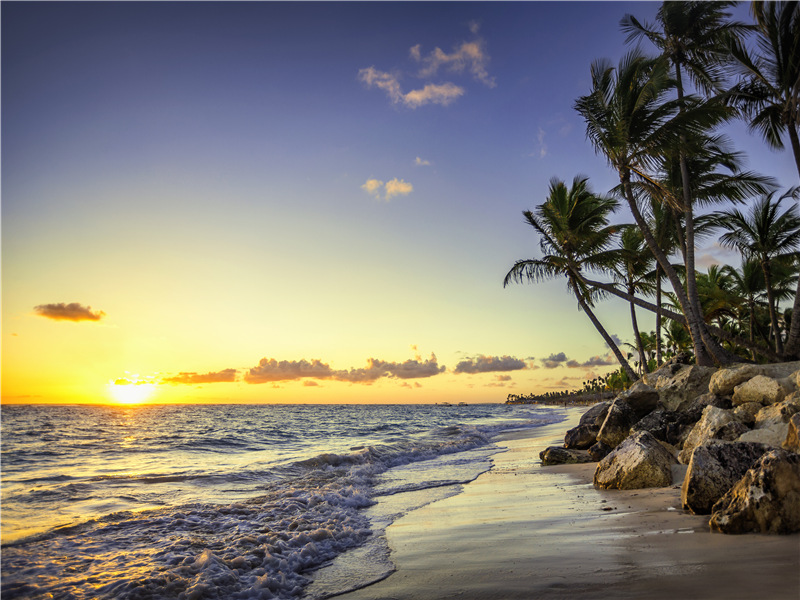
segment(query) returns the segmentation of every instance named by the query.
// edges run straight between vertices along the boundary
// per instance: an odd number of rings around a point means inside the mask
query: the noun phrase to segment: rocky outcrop
[[[639,379],[629,389],[619,394],[616,399],[622,400],[628,404],[633,410],[638,420],[654,410],[659,406],[659,392]]]
[[[610,453],[614,449],[604,443],[599,441],[588,449],[588,454],[592,457],[593,461],[598,462]]]
[[[616,398],[609,408],[605,419],[597,435],[597,440],[612,448],[617,447],[621,442],[627,438],[630,433],[630,428],[636,421],[636,413],[625,401],[618,398]]]
[[[779,423],[769,425],[761,428],[748,431],[738,437],[736,441],[749,442],[756,442],[765,444],[777,448],[781,448],[788,434],[789,427],[788,423]]]
[[[600,429],[596,424],[583,424],[567,431],[565,435],[565,440],[564,447],[574,449],[586,450],[595,444],[597,440],[597,435]]]
[[[595,425],[599,428],[605,419],[607,413],[612,401],[603,401],[594,405],[585,412],[580,418],[579,425]]]
[[[750,426],[754,425],[755,421],[756,415],[763,407],[762,403],[754,402],[747,402],[734,408],[734,417],[740,422]]]
[[[781,401],[786,395],[786,389],[775,379],[762,375],[758,375],[735,387],[732,399],[733,406],[738,406],[748,402],[755,402],[765,405],[776,403]]]
[[[711,531],[735,534],[752,532],[786,534],[800,532],[800,454],[777,449],[768,452],[713,506],[710,524]]]
[[[665,487],[672,483],[671,467],[675,461],[671,453],[649,432],[643,431],[630,436],[613,451],[598,463],[594,476],[594,486],[601,489],[635,489],[651,487]]]
[[[684,442],[683,447],[678,459],[683,464],[688,464],[694,448],[710,440],[714,439],[718,431],[725,425],[734,420],[733,411],[722,409],[709,405],[704,410],[701,418],[693,428]]]
[[[712,376],[715,372],[715,368],[692,365],[679,365],[673,364],[661,368],[643,378],[644,382],[658,391],[660,403],[668,410],[681,410],[698,397],[709,392],[709,383]]]
[[[800,411],[800,395],[794,393],[783,401],[763,407],[755,416],[754,429],[760,429],[778,424],[788,423],[792,416]]]
[[[729,442],[712,440],[706,444],[700,445],[693,450],[681,491],[681,501],[683,508],[695,514],[710,514],[714,504],[740,480],[752,465],[770,448],[766,445],[755,443]]]
[[[764,374],[764,370],[761,365],[749,364],[736,364],[716,371],[711,377],[709,384],[709,392],[723,396],[729,396],[733,394],[735,387],[742,384],[756,376]]]
[[[584,450],[569,449],[557,446],[551,446],[542,451],[539,455],[543,465],[571,464],[580,463],[594,462],[589,453]]]

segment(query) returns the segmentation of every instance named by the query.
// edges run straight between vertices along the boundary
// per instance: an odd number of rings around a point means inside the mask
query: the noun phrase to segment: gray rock
[[[800,371],[800,361],[789,361],[791,362],[771,363],[760,365],[764,371],[764,375],[775,379],[779,379],[793,375]]]
[[[675,365],[671,365],[669,371],[662,372],[663,368],[649,375],[644,382],[658,390],[660,402],[667,410],[680,410],[686,406],[698,397],[709,392],[709,382],[715,369],[711,367],[704,367],[695,365],[687,366],[681,366],[673,374],[669,375]]]
[[[641,431],[631,436],[598,463],[594,476],[594,484],[597,489],[634,489],[669,486],[672,482],[671,466],[675,462],[673,455],[657,440],[649,432]]]
[[[765,444],[776,448],[780,448],[787,437],[789,428],[789,423],[777,423],[757,429],[750,430],[740,435],[737,441],[748,442],[756,442]]]
[[[734,420],[733,411],[722,409],[709,405],[704,410],[701,418],[693,428],[684,442],[682,450],[679,456],[679,461],[683,464],[688,464],[692,452],[694,448],[714,438],[718,430],[728,423]]]
[[[733,406],[738,406],[747,402],[757,402],[766,405],[780,402],[786,396],[786,391],[782,385],[774,379],[763,375],[758,375],[735,387],[732,399]]]
[[[589,448],[596,443],[598,433],[600,428],[594,424],[584,424],[568,430],[565,435],[565,448],[585,450]]]
[[[607,415],[597,435],[597,441],[601,441],[608,446],[614,448],[630,435],[630,428],[636,421],[636,415],[634,410],[623,400],[618,397],[609,408]]]
[[[761,365],[749,364],[735,364],[719,370],[712,375],[709,384],[709,391],[716,394],[724,396],[728,396],[732,395],[735,387],[749,380],[758,375],[763,375],[765,372]]]
[[[695,423],[701,418],[706,406],[713,406],[724,409],[731,409],[732,405],[730,397],[717,395],[718,394],[708,393],[699,396],[690,402],[688,405],[684,406],[680,412],[684,421],[688,423]]]
[[[604,420],[612,401],[602,401],[589,408],[580,418],[579,425],[594,424],[599,428],[602,424]]]
[[[617,398],[626,402],[634,411],[637,418],[641,418],[648,414],[657,408],[659,403],[659,392],[639,379],[629,389],[619,394]]]
[[[800,454],[789,452],[785,450],[775,449],[764,454],[759,460],[713,507],[709,525],[712,531],[734,534],[751,532],[789,534],[800,531]]]
[[[734,420],[724,425],[715,432],[714,439],[726,441],[733,441],[738,439],[742,435],[750,430],[749,427],[738,421]]]
[[[711,441],[695,448],[691,456],[681,491],[681,500],[683,508],[695,514],[709,514],[715,502],[731,489],[736,482],[744,476],[747,471],[770,447],[761,444],[753,443]]]
[[[614,449],[609,446],[599,441],[587,450],[589,454],[595,462],[599,462]]]
[[[796,413],[791,418],[788,424],[787,436],[782,445],[784,449],[796,452],[800,452],[800,413]]]
[[[593,462],[589,453],[584,450],[569,449],[557,446],[551,446],[542,451],[539,455],[543,465],[571,464]]]

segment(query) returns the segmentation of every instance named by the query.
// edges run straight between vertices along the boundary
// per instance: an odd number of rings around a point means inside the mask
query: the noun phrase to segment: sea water
[[[47,406],[2,406],[2,598],[328,598],[384,578],[394,570],[384,535],[385,528],[406,512],[452,494],[491,467],[491,456],[501,449],[492,439],[511,429],[540,426],[562,421],[567,416],[562,408],[489,404],[462,406],[418,405],[261,405]]]

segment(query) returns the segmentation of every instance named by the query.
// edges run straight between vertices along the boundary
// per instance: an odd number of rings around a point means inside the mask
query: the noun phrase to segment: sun
[[[156,388],[156,384],[146,381],[132,379],[122,378],[108,383],[107,387],[111,396],[116,403],[130,405],[144,403],[154,394]]]

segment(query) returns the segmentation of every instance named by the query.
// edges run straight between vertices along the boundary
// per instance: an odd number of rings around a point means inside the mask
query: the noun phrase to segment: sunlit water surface
[[[2,598],[324,598],[384,577],[393,570],[383,536],[384,527],[410,510],[453,493],[491,466],[491,455],[499,450],[491,438],[510,429],[544,425],[564,420],[565,412],[559,408],[495,405],[458,406],[404,405],[173,405],[125,407],[65,406],[4,406],[2,410]]]

